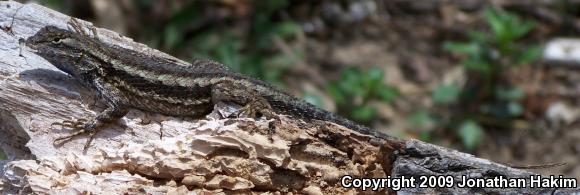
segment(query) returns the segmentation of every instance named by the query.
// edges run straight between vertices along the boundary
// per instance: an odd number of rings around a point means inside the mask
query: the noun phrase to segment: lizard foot
[[[270,105],[266,102],[262,101],[252,101],[244,106],[239,112],[238,117],[242,117],[255,118],[257,113],[259,113],[269,119],[273,119],[280,120],[279,116],[272,110]]]
[[[81,118],[74,120],[64,120],[66,121],[52,123],[51,125],[56,125],[73,130],[74,132],[68,135],[59,137],[54,140],[53,145],[61,145],[67,142],[72,140],[73,138],[83,134],[88,133],[89,134],[89,138],[85,144],[83,149],[85,152],[92,141],[97,131],[98,122],[93,119],[90,120]]]
[[[241,108],[238,112],[238,117],[249,118],[255,118],[256,116],[256,111],[251,104],[247,104],[247,105]]]
[[[252,101],[245,106],[241,109],[238,115],[238,117],[242,117],[240,116],[255,118],[256,113],[259,113],[264,116],[268,119],[274,119],[274,121],[272,121],[268,122],[268,130],[269,134],[273,134],[275,131],[277,125],[278,127],[281,123],[281,120],[279,116],[274,112],[269,104],[265,101]]]

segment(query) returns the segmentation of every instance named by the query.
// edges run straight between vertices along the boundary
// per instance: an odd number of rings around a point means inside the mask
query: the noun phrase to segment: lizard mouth
[[[21,53],[24,50],[29,51],[35,53],[39,52],[38,51],[37,49],[32,47],[32,46],[29,42],[29,41],[22,38],[21,38],[18,40],[19,44],[19,48]]]
[[[29,39],[19,45],[22,47],[25,46],[29,49],[26,50],[33,52],[34,53],[38,53],[38,48],[37,44],[36,44]]]
[[[26,47],[28,48],[27,51],[29,51],[33,53],[38,53],[38,50],[34,48],[30,47]]]
[[[27,40],[22,39],[20,42],[21,45],[25,45],[29,48],[36,53],[41,49],[45,47],[47,47],[50,42],[38,37],[39,36],[35,35],[25,39]]]

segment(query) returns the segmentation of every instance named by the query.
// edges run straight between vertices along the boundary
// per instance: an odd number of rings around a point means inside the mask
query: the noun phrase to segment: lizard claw
[[[264,116],[269,119],[275,119],[276,121],[280,121],[280,117],[273,111],[270,109],[261,109],[259,112]]]
[[[238,117],[251,118],[255,118],[256,116],[256,111],[251,104],[248,104],[242,108],[238,111]]]
[[[69,128],[73,131],[77,131],[68,135],[59,137],[54,140],[53,144],[56,145],[61,145],[67,142],[72,140],[73,138],[86,133],[89,133],[89,138],[85,144],[84,149],[83,147],[84,152],[90,145],[97,131],[96,132],[96,127],[97,125],[94,120],[90,120],[82,118],[78,118],[80,119],[72,120],[64,120],[66,121],[52,123],[51,125],[57,125],[62,127]]]
[[[57,125],[63,127],[74,129],[78,129],[83,127],[83,125],[89,120],[82,118],[78,118],[80,119],[72,120],[65,120],[61,122],[55,122],[51,124],[51,127]]]

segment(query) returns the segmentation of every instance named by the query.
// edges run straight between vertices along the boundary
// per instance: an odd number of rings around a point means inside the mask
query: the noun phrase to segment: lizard
[[[243,106],[240,112],[250,117],[260,114],[268,118],[276,118],[278,113],[309,120],[313,119],[335,123],[362,133],[385,139],[392,138],[386,134],[356,123],[331,112],[324,110],[260,80],[232,71],[222,64],[215,61],[198,59],[186,65],[179,64],[174,60],[155,56],[100,41],[93,27],[93,38],[82,30],[73,19],[72,25],[77,32],[52,26],[45,26],[25,40],[25,44],[35,54],[45,59],[53,65],[96,93],[104,100],[107,108],[92,118],[75,118],[54,124],[72,128],[76,132],[57,138],[54,143],[68,141],[75,136],[88,133],[90,137],[85,144],[85,150],[89,147],[91,141],[98,130],[128,114],[129,108],[172,116],[202,116],[209,113],[217,102],[231,102]]]

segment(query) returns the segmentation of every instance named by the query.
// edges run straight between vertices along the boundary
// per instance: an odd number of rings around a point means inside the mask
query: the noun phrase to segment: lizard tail
[[[292,101],[285,100],[287,101],[274,100],[270,99],[269,101],[271,105],[275,110],[275,111],[294,116],[298,116],[304,119],[313,119],[327,121],[335,123],[346,127],[364,134],[371,135],[377,137],[388,139],[393,138],[386,134],[377,131],[368,127],[364,126],[333,113],[319,108],[313,105],[302,100],[297,99],[292,97]]]

